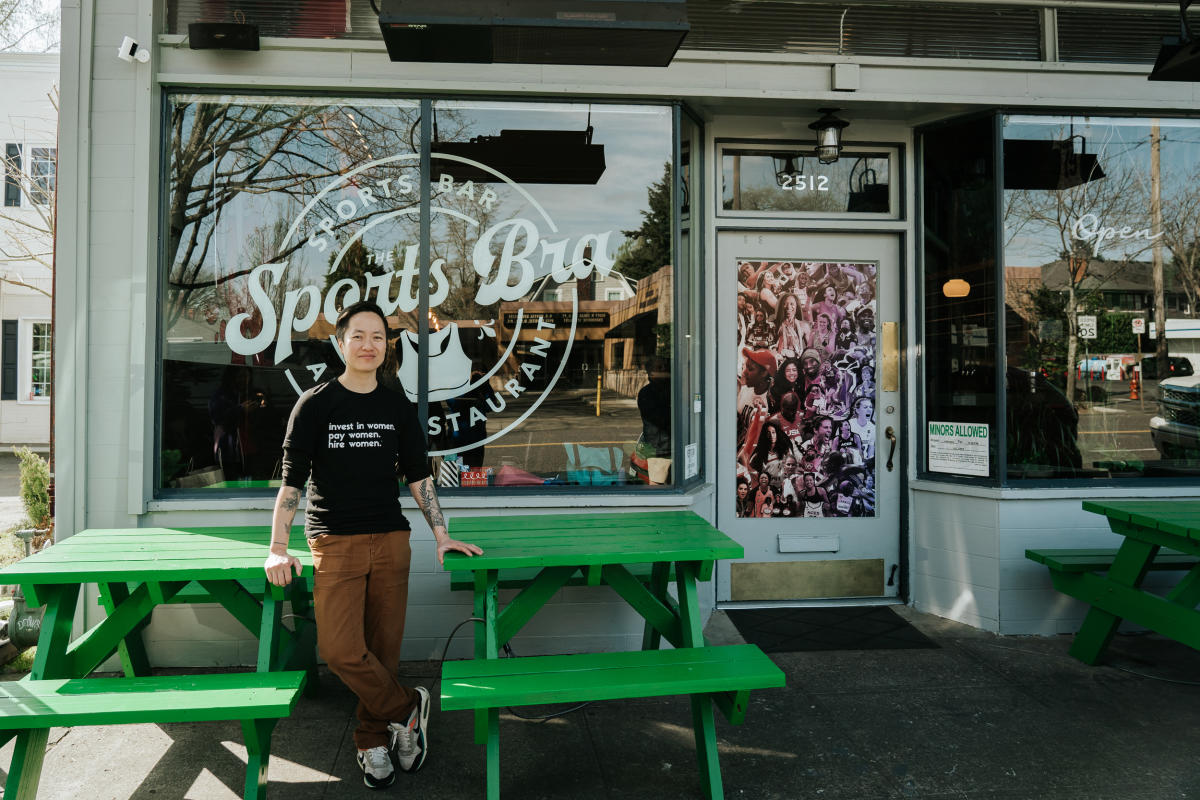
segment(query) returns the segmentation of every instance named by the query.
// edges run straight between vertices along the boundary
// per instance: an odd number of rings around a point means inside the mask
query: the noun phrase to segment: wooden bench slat
[[[281,718],[289,715],[305,683],[306,675],[303,671],[262,673],[234,673],[136,678],[92,678],[61,680],[30,680],[0,683],[0,729],[19,729],[146,722],[182,722]]]
[[[160,579],[164,571],[187,574],[194,580],[219,580],[255,578],[262,574],[263,556],[259,555],[225,561],[215,560],[208,566],[198,566],[196,562],[169,562],[157,561],[110,563],[106,565],[63,563],[55,573],[47,573],[43,563],[24,568],[20,561],[5,570],[5,581],[15,584],[52,585],[112,582],[154,581]],[[301,558],[306,577],[311,577],[312,567]]]
[[[1082,549],[1056,549],[1026,550],[1026,557],[1051,569],[1067,572],[1086,572],[1106,570],[1111,566],[1118,552],[1116,548],[1084,548]],[[1159,553],[1150,568],[1154,570],[1186,570],[1200,563],[1200,558],[1164,548]]]
[[[642,511],[634,512],[542,514],[530,514],[510,516],[503,519],[503,524],[528,528],[538,528],[560,530],[570,530],[584,527],[619,528],[632,524],[652,522],[656,524],[685,523],[697,519],[691,511]],[[497,519],[493,517],[455,516],[452,522],[456,529],[478,531],[490,530],[497,527]]]
[[[540,572],[540,568],[511,568],[499,570],[498,587],[502,589],[521,589],[530,583]],[[451,577],[451,589],[455,591],[472,591],[474,586],[473,572],[466,570],[455,570],[450,573]],[[650,580],[653,564],[633,564],[628,567],[630,573],[644,583]],[[566,586],[588,586],[588,577],[577,572],[567,581]],[[668,580],[674,581],[675,573],[672,565]]]
[[[783,673],[756,645],[732,645],[697,648],[547,656],[449,662],[443,665],[441,705],[444,711],[553,703],[722,692],[780,687],[786,683]]]

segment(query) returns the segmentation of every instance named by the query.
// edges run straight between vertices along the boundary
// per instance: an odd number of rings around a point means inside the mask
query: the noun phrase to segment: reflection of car
[[[1150,423],[1151,435],[1156,447],[1164,458],[1200,458],[1200,376],[1192,376],[1189,362],[1187,377],[1172,377],[1164,379],[1159,385],[1159,415],[1151,418]]]
[[[1142,376],[1147,379],[1186,377],[1194,375],[1194,369],[1190,360],[1181,356],[1168,356],[1168,374],[1159,376],[1157,357],[1152,355],[1143,357],[1141,362],[1142,370]]]

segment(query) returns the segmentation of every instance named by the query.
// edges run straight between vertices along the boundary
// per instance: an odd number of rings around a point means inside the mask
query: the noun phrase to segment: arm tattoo
[[[283,486],[277,498],[276,507],[272,520],[271,545],[287,546],[290,536],[291,525],[299,502],[300,491],[294,487]]]
[[[437,499],[432,478],[425,478],[418,486],[418,502],[431,528],[445,527],[446,523]]]

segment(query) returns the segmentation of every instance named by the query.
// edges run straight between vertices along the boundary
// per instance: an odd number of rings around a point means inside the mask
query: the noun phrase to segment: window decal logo
[[[609,274],[614,263],[608,254],[614,231],[584,234],[573,242],[561,236],[553,219],[525,188],[483,163],[452,154],[433,152],[431,218],[461,220],[477,237],[470,253],[470,265],[480,280],[474,301],[482,307],[498,303],[529,302],[534,283],[547,275],[557,284]],[[472,405],[465,419],[458,412],[429,416],[428,435],[488,424],[488,415],[503,412],[515,401],[528,404],[519,416],[485,438],[459,447],[431,451],[429,455],[450,455],[485,446],[519,427],[550,395],[568,363],[580,318],[578,296],[573,296],[569,319],[517,309],[508,342],[496,342],[496,360],[472,381],[472,363],[463,346],[462,320],[448,322],[428,335],[428,401],[439,403],[483,388],[486,406]],[[248,357],[271,351],[273,363],[280,364],[293,355],[293,333],[308,332],[322,314],[331,325],[341,308],[365,298],[379,304],[388,317],[418,309],[419,245],[395,241],[385,243],[403,256],[373,261],[379,272],[367,271],[362,282],[346,277],[326,288],[310,283],[286,291],[277,310],[271,292],[286,285],[287,262],[261,264],[247,276],[251,308],[231,318],[224,337],[232,352]],[[417,167],[419,154],[404,154],[373,161],[338,177],[311,199],[290,225],[282,249],[302,238],[310,249],[329,257],[328,275],[335,272],[351,247],[371,233],[373,253],[387,228],[375,229],[404,215],[416,218],[420,209],[411,205],[419,184],[410,171],[370,184],[359,176],[387,165]],[[456,163],[491,175],[522,200],[529,217],[515,216],[485,225],[480,219],[496,209],[501,198],[491,186],[454,179]],[[398,379],[409,399],[416,401],[418,391],[418,337],[406,328],[397,339]],[[432,258],[428,268],[430,311],[435,311],[452,292],[444,258]],[[297,394],[319,381],[329,363],[304,364],[310,375],[289,369],[284,372]],[[379,209],[368,222],[356,228],[338,228],[339,220],[313,213],[332,197],[342,197],[332,208],[342,221]],[[560,356],[553,354],[547,331],[570,327]],[[479,217],[438,202],[451,195],[480,210]],[[496,319],[467,321],[478,325],[479,338],[496,337]],[[403,197],[409,207],[388,211],[388,202]],[[511,378],[494,378],[508,364]],[[243,333],[243,326],[260,330],[250,337]]]

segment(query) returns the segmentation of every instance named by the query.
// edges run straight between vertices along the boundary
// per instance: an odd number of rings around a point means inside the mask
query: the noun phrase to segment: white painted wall
[[[684,99],[707,120],[753,116],[762,135],[802,138],[820,106],[839,106],[859,138],[871,128],[905,128],[965,111],[999,105],[1088,111],[1136,108],[1186,111],[1200,106],[1200,85],[1146,82],[1146,68],[1105,65],[701,53],[684,51],[665,69],[498,65],[392,64],[379,42],[264,40],[261,53],[191,51],[180,36],[159,36],[155,0],[64,0],[60,169],[57,436],[58,529],[65,535],[89,527],[268,523],[271,499],[153,499],[152,492],[157,270],[160,87],[167,85],[225,88],[233,92],[327,90]],[[932,484],[912,487],[909,514],[912,602],[919,608],[992,630],[1046,632],[1064,629],[1078,612],[1048,590],[1048,579],[1017,555],[1026,546],[1103,540],[1103,528],[1081,514],[1078,496],[990,495],[986,492],[948,493]],[[631,645],[641,628],[622,604],[566,589],[517,643],[522,652]],[[152,660],[161,664],[248,663],[252,652],[250,641],[219,609],[161,608],[147,634]],[[414,519],[414,572],[405,659],[436,656],[450,628],[469,614],[469,600],[450,595],[447,578],[433,567],[432,537],[422,522]],[[717,493],[710,486],[690,496],[570,498],[570,509],[629,507],[689,507],[714,520]],[[548,511],[568,508],[563,498],[543,497],[511,502],[489,498],[450,503],[449,514],[493,513],[508,506]],[[835,93],[829,82],[835,61],[861,65],[861,90]],[[149,65],[117,60],[114,48],[126,34],[152,48]],[[706,354],[707,398],[716,396],[717,364],[713,352]],[[716,441],[708,441],[706,475],[716,475]],[[908,342],[915,342],[915,303],[910,293]],[[908,182],[910,249],[915,190]],[[465,654],[469,635],[463,632],[451,653]],[[705,233],[710,261],[715,249],[712,229]],[[913,386],[915,350],[905,354]],[[909,428],[914,430],[918,412],[908,404]],[[710,320],[714,304],[711,290],[705,294]],[[712,165],[712,131],[706,148]]]
[[[37,237],[24,226],[47,229],[37,209],[24,205],[18,208],[0,206],[0,279],[0,298],[0,319],[22,320],[20,335],[24,337],[20,347],[18,400],[0,400],[0,449],[15,444],[28,444],[39,450],[49,447],[50,399],[30,399],[27,390],[29,359],[28,340],[32,320],[50,321],[52,277],[49,269],[32,260],[11,260],[3,254],[20,252],[13,240],[20,236],[33,249],[49,251],[49,236]],[[52,97],[58,83],[58,54],[0,54],[0,139],[0,155],[8,142],[22,145],[22,167],[26,169],[32,147],[56,147],[57,114]]]

